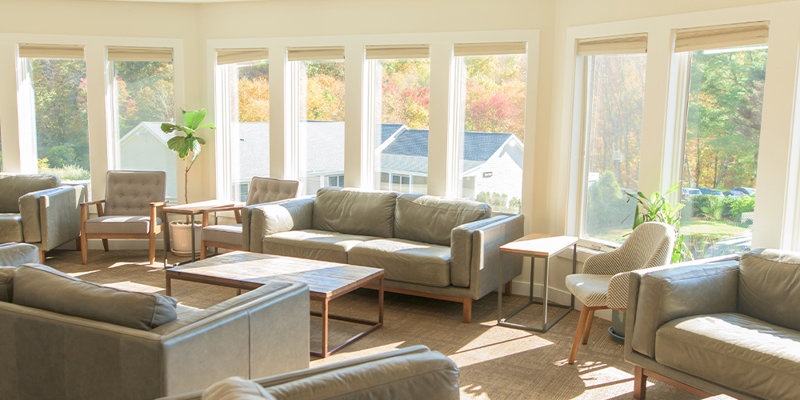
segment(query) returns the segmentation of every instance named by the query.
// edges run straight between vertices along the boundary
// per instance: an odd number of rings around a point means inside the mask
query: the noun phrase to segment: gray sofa
[[[472,302],[497,289],[498,267],[502,261],[504,268],[503,283],[507,283],[521,272],[521,257],[512,255],[500,256],[499,246],[523,236],[523,216],[516,214],[493,215],[488,205],[472,201],[392,192],[376,192],[336,188],[323,188],[318,190],[316,197],[296,199],[246,207],[242,210],[243,236],[243,249],[248,251],[382,268],[385,272],[385,289],[390,291],[463,303],[463,322],[470,322]]]
[[[280,282],[271,283],[203,310],[194,310],[175,305],[174,299],[165,296],[122,291],[71,278],[45,266],[23,265],[16,268],[0,268],[0,365],[3,375],[0,381],[0,399],[148,399],[203,389],[217,381],[233,375],[256,378],[307,368],[309,351],[309,297],[306,285]]]
[[[198,392],[165,398],[162,400],[197,400],[203,398],[209,400],[256,398],[274,400],[304,399],[309,400],[336,399],[432,399],[443,400],[459,398],[459,371],[453,361],[440,353],[431,351],[425,346],[415,346],[385,353],[257,380],[253,383],[236,380],[228,380],[217,383],[204,392]],[[250,393],[254,397],[244,397]]]
[[[51,175],[32,174],[28,175],[18,174],[0,174],[0,242],[22,242],[34,244],[39,248],[40,261],[44,261],[44,253],[70,241],[78,239],[80,235],[80,203],[85,201],[86,191],[84,185],[62,185],[58,177]]]
[[[625,344],[625,359],[636,366],[634,398],[644,398],[647,377],[666,381],[701,396],[727,394],[739,399],[800,399],[800,311],[800,254],[770,250],[755,250],[743,255],[740,260],[656,268],[637,271],[631,274]]]

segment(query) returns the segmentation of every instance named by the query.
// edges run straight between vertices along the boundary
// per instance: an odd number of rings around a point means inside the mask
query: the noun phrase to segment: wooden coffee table
[[[166,294],[171,296],[171,280],[182,280],[236,288],[240,294],[242,290],[253,290],[270,281],[284,281],[308,284],[311,300],[321,302],[322,308],[321,313],[311,312],[311,315],[320,316],[322,320],[322,346],[319,352],[311,351],[312,355],[324,358],[379,328],[383,325],[384,273],[383,269],[305,259],[239,251],[235,251],[166,270]],[[329,314],[329,303],[333,300],[378,280],[378,321],[371,321]],[[368,328],[329,350],[328,345],[328,324],[330,318],[369,326]]]

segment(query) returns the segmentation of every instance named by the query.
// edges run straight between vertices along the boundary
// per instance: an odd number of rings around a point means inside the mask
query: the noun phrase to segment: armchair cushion
[[[23,232],[22,219],[20,213],[0,213],[0,242],[23,242]]]
[[[357,235],[364,235],[382,237],[392,237],[393,231],[395,204],[397,193],[391,192],[365,191],[334,188],[322,188],[317,191],[317,195],[313,205],[312,224],[313,229]]]
[[[28,263],[39,263],[39,250],[37,246],[25,243],[4,243],[0,245],[0,266],[16,266]]]
[[[150,216],[104,216],[90,219],[86,221],[86,233],[121,234],[148,234],[150,226]],[[156,224],[160,226],[162,222],[160,218],[156,218]]]
[[[577,274],[570,274],[564,280],[569,291],[586,306],[593,307],[600,307],[607,306],[608,302],[608,295],[609,283],[613,275]]]
[[[220,243],[225,243],[238,246],[242,246],[242,224],[228,224],[226,225],[211,225],[204,227],[202,233],[204,241],[208,241]]]
[[[54,175],[34,174],[0,174],[0,186],[3,190],[0,190],[0,212],[5,213],[17,213],[20,211],[18,202],[20,197],[28,193],[48,189],[54,188],[60,185],[60,179]]]
[[[450,285],[450,264],[451,256],[449,247],[400,239],[374,239],[357,244],[348,254],[348,260],[350,264],[369,266],[384,269],[386,279],[396,281],[421,284],[429,286],[445,287]]]
[[[800,288],[800,253],[792,253],[783,251],[759,249],[744,254],[741,259],[739,273],[738,308],[739,312],[761,319],[768,322],[796,330],[800,330]]]
[[[165,201],[166,191],[166,173],[162,171],[108,171],[106,185],[106,196],[105,215],[140,216],[148,216],[150,212],[150,202]]]
[[[262,245],[264,253],[293,257],[305,258],[340,263],[348,263],[348,252],[355,246],[361,242],[376,238],[371,236],[354,235],[328,231],[310,230],[294,230],[275,233],[264,237]]]
[[[203,392],[202,400],[274,400],[275,398],[265,392],[262,386],[252,381],[237,377],[231,377],[215,383]]]
[[[397,197],[397,202],[394,219],[394,237],[445,246],[450,246],[451,234],[453,228],[463,224],[491,217],[491,208],[486,204],[468,200],[442,198],[435,196],[408,194],[402,194]]]
[[[149,330],[177,318],[176,308],[177,301],[170,297],[160,295],[125,291],[103,286],[75,278],[43,265],[25,264],[17,268],[13,282],[13,303],[21,305],[56,312],[143,330]]]
[[[796,385],[800,378],[800,332],[773,325],[752,317],[736,313],[694,315],[673,320],[657,329],[655,357],[659,363],[730,388],[761,398],[770,399],[800,399],[800,386]]]
[[[297,193],[299,182],[295,180],[285,180],[253,176],[248,191],[246,205],[252,205],[276,201],[295,197]]]

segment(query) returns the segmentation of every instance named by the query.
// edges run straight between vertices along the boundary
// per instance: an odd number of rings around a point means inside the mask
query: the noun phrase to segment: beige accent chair
[[[645,399],[647,377],[672,384],[704,398],[713,395],[726,394],[738,399],[767,399],[784,400],[800,398],[800,282],[800,253],[760,249],[745,253],[740,260],[709,259],[674,265],[667,268],[653,268],[633,272],[630,277],[629,308],[626,320],[625,360],[635,365],[634,398]]]
[[[595,310],[610,309],[623,311],[627,310],[629,272],[639,269],[670,264],[675,238],[675,229],[668,224],[657,222],[646,222],[637,227],[618,249],[589,257],[584,263],[583,273],[568,275],[565,279],[567,288],[583,305],[568,361],[569,365],[574,363],[579,344],[587,344]]]
[[[109,251],[108,239],[149,239],[149,264],[155,263],[155,236],[163,230],[159,209],[165,205],[166,189],[166,173],[162,171],[107,171],[106,195],[104,200],[81,203],[81,241],[82,263],[87,264],[87,239],[102,239],[104,250]],[[97,217],[88,218],[88,209],[89,205],[96,205]]]
[[[44,261],[45,253],[72,240],[79,246],[80,226],[80,203],[86,200],[86,190],[84,185],[62,185],[60,179],[54,175],[32,174],[0,174],[0,242],[22,242],[34,244],[38,247],[40,261]]]
[[[15,268],[0,268],[0,297],[6,297],[0,303],[0,370],[4,371],[0,384],[0,399],[148,399],[200,390],[226,377],[241,376],[252,379],[308,368],[309,352],[309,297],[307,285],[273,281],[259,288],[202,310],[174,305],[174,299],[165,296],[122,291],[68,277],[48,267],[32,265],[25,265]],[[162,325],[149,324],[158,318]]]
[[[244,250],[255,252],[382,268],[385,272],[384,287],[387,291],[462,303],[462,320],[470,323],[472,311],[472,302],[497,289],[499,280],[506,284],[521,272],[521,256],[507,254],[501,257],[499,247],[523,236],[523,216],[518,214],[493,214],[488,204],[468,200],[413,194],[328,187],[319,189],[316,196],[246,207],[242,211]],[[503,277],[498,277],[500,263],[503,263]]]
[[[242,224],[240,211],[242,207],[229,207],[204,212],[202,220],[203,227],[202,234],[201,259],[207,258],[207,247],[217,247],[234,250],[242,250]],[[245,205],[248,206],[288,199],[296,197],[299,181],[293,180],[285,180],[254,176],[251,180]],[[236,224],[209,225],[209,214],[221,211],[233,211],[236,219]]]
[[[431,351],[426,346],[414,346],[406,348],[353,360],[345,361],[324,366],[251,381],[230,378],[214,384],[205,391],[165,398],[161,400],[195,400],[252,399],[284,400],[299,399],[312,400],[335,399],[421,399],[454,400],[459,398],[459,371],[454,362],[440,353]]]

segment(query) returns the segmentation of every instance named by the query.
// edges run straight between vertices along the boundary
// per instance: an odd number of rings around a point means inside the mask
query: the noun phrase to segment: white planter
[[[189,223],[175,221],[170,223],[170,243],[172,252],[177,255],[186,256],[191,255],[191,232]],[[196,254],[200,254],[201,244],[202,225],[196,223],[194,226],[195,242],[195,250]]]

